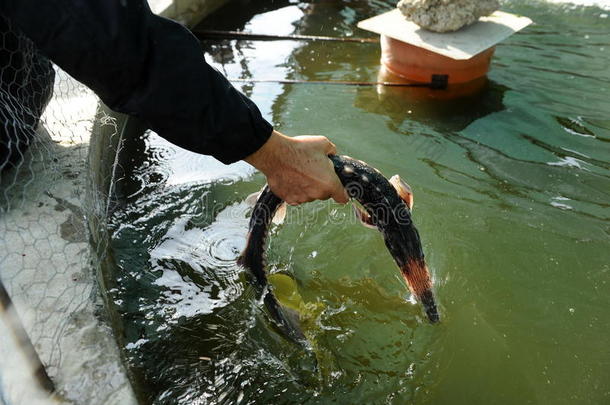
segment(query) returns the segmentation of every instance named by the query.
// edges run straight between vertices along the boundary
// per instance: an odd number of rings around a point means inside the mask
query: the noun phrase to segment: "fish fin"
[[[263,191],[259,191],[251,194],[246,197],[245,202],[248,206],[253,207],[254,207],[256,203],[262,192]]]
[[[376,225],[374,224],[372,219],[370,215],[364,209],[359,206],[355,204],[353,204],[353,210],[356,218],[365,226],[373,229],[377,229]]]
[[[277,225],[279,225],[283,223],[285,219],[287,212],[287,203],[283,202],[277,209],[272,219],[272,222]]]
[[[392,176],[389,181],[391,185],[395,188],[400,198],[406,203],[410,210],[414,209],[413,208],[414,202],[412,190],[410,186],[399,177],[401,176],[397,175]]]

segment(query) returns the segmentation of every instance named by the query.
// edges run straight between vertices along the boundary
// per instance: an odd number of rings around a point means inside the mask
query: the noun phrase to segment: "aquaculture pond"
[[[430,90],[302,84],[240,83],[235,84],[259,105],[265,117],[285,134],[324,134],[335,142],[340,152],[366,161],[388,176],[398,173],[414,188],[414,215],[433,276],[442,319],[438,325],[430,325],[409,293],[378,232],[361,226],[352,218],[352,207],[321,201],[289,209],[286,222],[273,230],[268,251],[269,266],[278,295],[301,312],[303,328],[314,350],[308,355],[275,333],[236,259],[245,244],[250,208],[245,198],[262,187],[265,178],[243,162],[230,166],[181,150],[152,133],[127,137],[119,159],[125,176],[117,185],[117,206],[112,218],[111,266],[105,275],[118,316],[115,323],[141,403],[170,404],[220,403],[379,404],[610,404],[610,100],[610,10],[537,1],[505,1],[501,9],[530,17],[536,23],[498,45],[487,85],[474,95],[451,100]],[[209,40],[202,43],[209,62],[231,78],[376,81],[379,74],[379,48],[374,44],[286,41]],[[393,8],[392,1],[234,2],[207,19],[200,28],[249,31],[259,33],[373,37],[355,27],[356,22]]]

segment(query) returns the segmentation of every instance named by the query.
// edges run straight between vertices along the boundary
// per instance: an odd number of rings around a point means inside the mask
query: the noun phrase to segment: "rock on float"
[[[485,0],[401,0],[397,9],[359,22],[358,27],[381,35],[381,62],[384,68],[391,73],[413,82],[428,83],[441,77],[450,85],[462,85],[481,79],[487,74],[496,44],[532,23],[529,18],[495,10],[498,2]]]

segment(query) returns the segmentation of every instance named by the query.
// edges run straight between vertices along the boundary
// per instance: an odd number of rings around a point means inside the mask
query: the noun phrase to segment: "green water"
[[[307,372],[311,360],[272,331],[235,260],[244,245],[249,210],[243,199],[264,185],[264,178],[242,163],[226,168],[208,158],[181,151],[152,134],[129,142],[123,158],[127,173],[118,190],[124,204],[114,215],[112,253],[117,266],[110,292],[116,304],[126,356],[143,403],[193,403],[588,404],[610,403],[610,209],[610,10],[509,0],[502,9],[531,17],[536,23],[498,46],[487,85],[479,94],[452,101],[432,101],[414,90],[302,85],[253,84],[242,87],[279,131],[289,134],[325,134],[336,143],[340,152],[365,160],[388,176],[399,173],[414,189],[414,215],[434,278],[442,319],[440,325],[429,325],[410,296],[378,233],[353,222],[350,207],[320,201],[289,211],[287,222],[272,233],[268,254],[270,271],[291,275],[307,308],[304,327],[316,349],[320,372],[316,377]],[[375,45],[322,43],[217,41],[205,45],[210,60],[230,77],[359,80],[377,80],[379,51]],[[355,28],[355,22],[392,8],[391,2],[357,0],[242,5],[239,12],[222,10],[204,25],[219,29],[248,29],[256,32],[367,36]]]

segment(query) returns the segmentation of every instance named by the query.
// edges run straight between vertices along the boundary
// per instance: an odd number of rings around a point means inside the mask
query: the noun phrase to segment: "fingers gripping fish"
[[[382,233],[386,246],[400,269],[411,292],[422,304],[429,320],[434,323],[440,319],[432,292],[432,283],[429,271],[426,265],[419,235],[411,219],[411,210],[413,206],[413,197],[410,187],[396,175],[388,181],[379,171],[363,162],[346,156],[330,155],[335,171],[350,197],[358,202],[360,206],[353,204],[356,215],[364,225],[377,229]],[[259,294],[264,294],[263,300],[271,316],[281,331],[290,339],[302,344],[306,341],[295,317],[281,307],[268,285],[265,271],[264,256],[265,242],[271,222],[277,211],[285,209],[285,203],[265,186],[253,209],[246,248],[237,262],[251,271]]]

